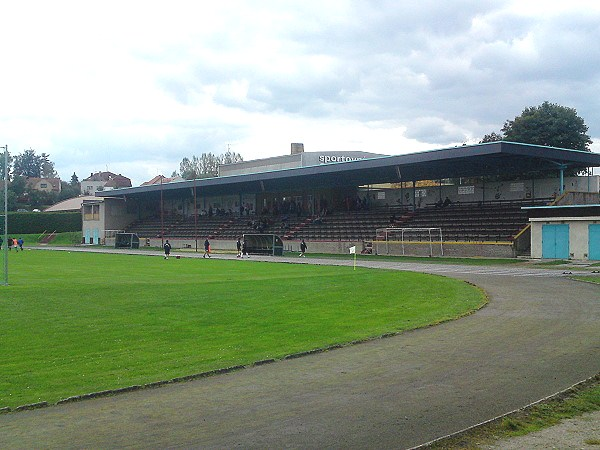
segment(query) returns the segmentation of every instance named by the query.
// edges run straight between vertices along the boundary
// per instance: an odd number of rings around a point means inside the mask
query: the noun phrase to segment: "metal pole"
[[[559,192],[561,196],[564,192],[564,166],[561,165],[560,169],[560,185]]]
[[[160,208],[161,230],[161,246],[164,247],[164,227],[163,198],[163,177],[161,174],[160,183]]]
[[[195,247],[195,251],[197,254],[198,250],[198,242],[197,223],[198,219],[197,202],[197,196],[196,181],[196,177],[195,175],[194,182],[194,227]]]
[[[8,146],[6,145],[0,148],[4,148],[5,152],[4,153],[4,238],[3,236],[4,244],[4,285],[7,286],[8,284],[8,235],[7,231],[8,223],[7,214],[8,210],[7,205],[8,173]]]

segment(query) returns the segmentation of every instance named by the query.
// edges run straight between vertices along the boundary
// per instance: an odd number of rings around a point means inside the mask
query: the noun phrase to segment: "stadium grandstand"
[[[297,251],[301,238],[307,241],[312,252],[342,253],[352,246],[363,252],[373,252],[373,243],[382,240],[376,230],[388,228],[416,229],[441,228],[444,253],[451,256],[515,256],[529,252],[528,217],[524,207],[571,203],[599,204],[599,179],[589,168],[600,167],[600,155],[595,153],[507,142],[496,142],[390,156],[359,152],[339,152],[305,153],[301,144],[292,144],[292,155],[245,162],[222,167],[218,177],[156,184],[98,192],[95,198],[85,200],[83,207],[83,241],[88,244],[114,245],[114,238],[118,232],[136,233],[140,238],[140,245],[159,246],[166,238],[177,248],[198,248],[198,243],[209,237],[214,249],[233,250],[237,239],[245,234],[273,234],[281,237],[286,251]],[[411,254],[426,254],[430,244],[417,234],[408,233],[402,251]]]

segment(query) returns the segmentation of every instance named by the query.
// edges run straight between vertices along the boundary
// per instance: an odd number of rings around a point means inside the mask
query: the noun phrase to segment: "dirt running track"
[[[470,281],[484,288],[490,296],[490,304],[474,315],[442,325],[311,356],[255,367],[224,375],[116,396],[30,411],[0,415],[0,448],[336,448],[408,448],[478,423],[547,396],[600,372],[600,288],[596,285],[572,281],[553,271],[539,271],[532,275],[517,269],[501,270],[430,265],[429,270]],[[376,262],[364,265],[399,269],[424,268],[406,264]]]

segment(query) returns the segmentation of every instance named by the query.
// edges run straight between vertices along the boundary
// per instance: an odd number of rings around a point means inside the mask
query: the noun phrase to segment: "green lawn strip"
[[[470,430],[468,432],[439,441],[427,447],[433,449],[470,449],[479,448],[483,445],[489,445],[499,440],[527,434],[556,425],[562,420],[576,417],[589,412],[600,410],[600,374],[594,378],[569,392],[509,415],[500,419]]]
[[[50,246],[73,246],[81,244],[82,233],[80,232],[73,232],[57,233],[55,237],[51,242]],[[40,232],[39,234],[25,234],[11,235],[8,237],[17,238],[22,237],[24,241],[24,248],[41,246],[47,244],[42,244],[39,242],[42,236]]]
[[[542,267],[551,266],[567,265],[571,262],[567,260],[548,260],[550,261],[545,261],[537,262],[533,263],[533,265]]]
[[[583,281],[587,282],[600,284],[600,277],[598,276],[572,276],[574,277],[569,277],[577,280]]]
[[[31,250],[9,255],[10,285],[0,287],[0,315],[3,330],[1,340],[3,364],[0,382],[0,407],[12,407],[43,401],[51,403],[71,396],[164,380],[286,355],[429,325],[461,316],[483,305],[486,301],[481,291],[463,282],[443,277],[422,274],[359,268],[263,263],[236,260],[170,259],[155,257],[69,252],[43,252]]]
[[[506,265],[522,263],[524,262],[518,259],[500,258],[480,258],[476,257],[470,258],[448,257],[430,257],[408,256],[376,255],[363,255],[361,254],[357,256],[357,261],[382,261],[405,262],[410,262],[438,264],[474,265],[479,266]],[[306,257],[329,259],[335,259],[354,260],[353,255],[330,254],[316,253],[308,253]],[[285,252],[286,256],[293,256],[299,254],[296,252]]]

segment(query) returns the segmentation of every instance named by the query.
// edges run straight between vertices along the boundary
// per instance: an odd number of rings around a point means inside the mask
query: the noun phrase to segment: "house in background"
[[[26,177],[26,183],[28,188],[35,191],[46,192],[52,192],[61,193],[61,182],[60,178],[48,178]]]
[[[185,179],[180,176],[170,177],[166,177],[162,175],[158,175],[156,176],[150,180],[142,183],[141,186],[145,186],[169,183],[173,182],[186,181]]]
[[[102,172],[93,173],[87,178],[81,181],[81,195],[95,195],[96,192],[128,187],[132,187],[131,180],[128,178],[119,174],[118,175],[108,171]]]

